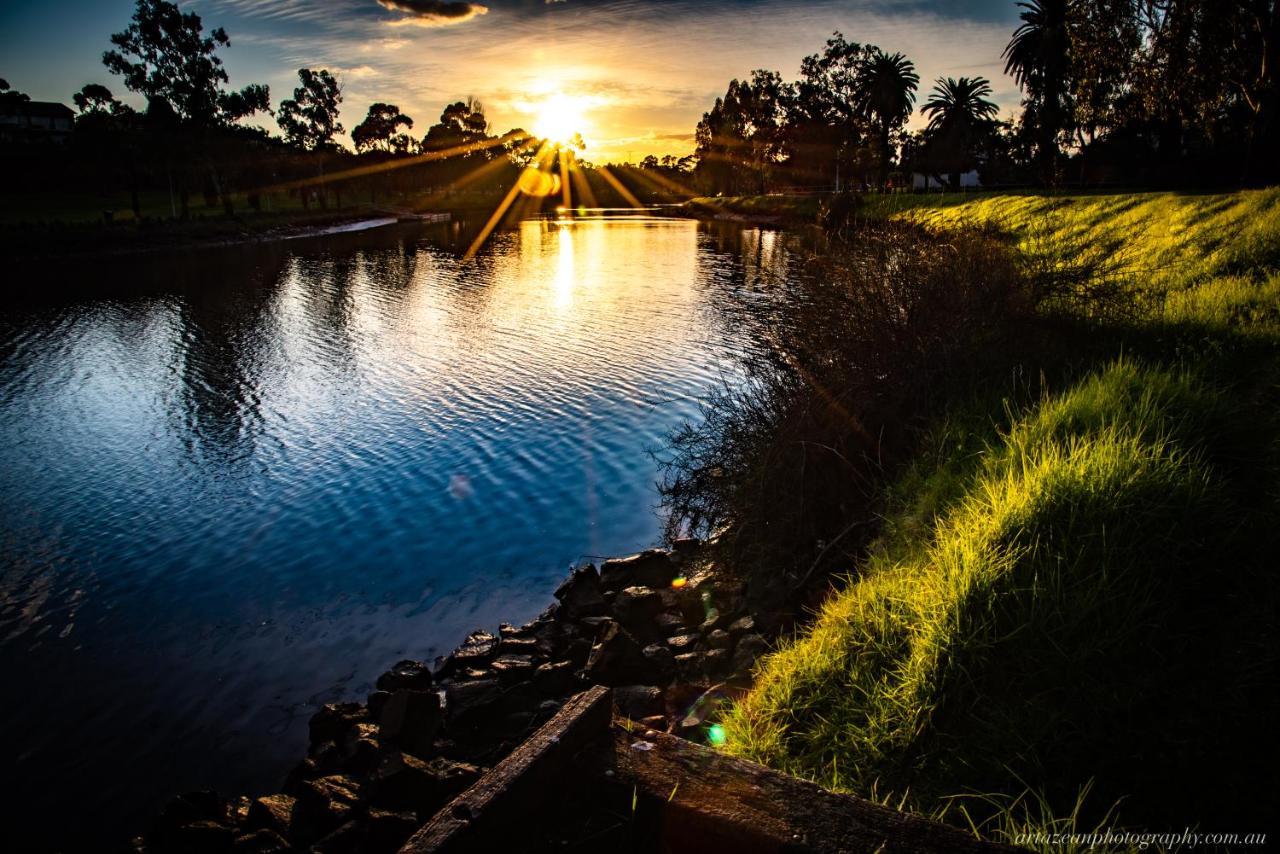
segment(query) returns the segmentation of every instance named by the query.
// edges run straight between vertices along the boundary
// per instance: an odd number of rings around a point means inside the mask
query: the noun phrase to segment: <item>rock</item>
[[[728,628],[729,633],[736,637],[743,634],[753,633],[756,627],[754,617],[747,615],[735,620]]]
[[[593,565],[588,564],[572,571],[570,575],[554,593],[567,617],[576,618],[602,615],[608,609],[603,598],[599,578]]]
[[[292,849],[286,838],[274,831],[264,828],[240,836],[235,839],[233,849],[238,854],[288,854]]]
[[[658,589],[669,587],[676,574],[677,568],[668,552],[654,549],[627,557],[605,561],[601,566],[600,575],[601,585],[607,589],[618,590],[634,585]]]
[[[728,616],[721,613],[719,609],[712,607],[707,610],[705,614],[705,619],[698,629],[702,634],[708,634],[727,625],[731,622]]]
[[[427,762],[410,755],[401,753],[385,757],[370,777],[371,802],[378,807],[394,810],[432,811],[466,788],[479,777],[480,769],[475,766],[439,757]]]
[[[687,623],[681,614],[665,611],[653,617],[653,623],[663,636],[668,637],[687,633]]]
[[[590,656],[593,646],[590,640],[581,637],[573,640],[566,648],[564,654],[567,659],[572,662],[575,668],[580,668],[585,666]]]
[[[769,650],[768,642],[759,634],[750,633],[742,635],[737,641],[732,660],[732,668],[734,672],[744,674],[749,673],[757,660]]]
[[[713,648],[704,653],[703,658],[704,671],[712,678],[718,678],[726,674],[730,668],[731,658],[729,648]]]
[[[530,655],[505,654],[498,657],[490,665],[492,670],[502,683],[511,684],[525,681],[531,677],[535,669],[535,663]]]
[[[446,690],[445,701],[445,710],[448,721],[460,723],[472,722],[492,711],[499,705],[502,698],[502,692],[499,681],[495,678],[491,678],[450,684]]]
[[[630,685],[613,688],[613,695],[615,704],[621,714],[633,720],[637,720],[647,717],[661,714],[664,708],[663,692],[655,686],[637,685]]]
[[[442,724],[444,716],[438,693],[434,691],[396,690],[388,699],[379,718],[378,735],[383,741],[394,741],[410,752],[421,754],[427,753]]]
[[[697,552],[701,545],[701,540],[695,537],[682,537],[674,540],[671,545],[674,553],[680,557],[687,557]]]
[[[695,683],[700,682],[705,678],[704,653],[700,652],[688,652],[675,655],[676,671],[680,678],[686,681]]]
[[[631,586],[619,591],[613,605],[613,610],[619,621],[633,631],[637,628],[651,628],[643,624],[651,624],[655,617],[662,612],[663,605],[660,597],[652,589],[642,586]]]
[[[533,657],[543,654],[539,639],[535,637],[504,637],[499,643],[497,652],[500,657],[504,655],[523,655]]]
[[[251,802],[245,826],[250,830],[266,829],[285,837],[290,836],[296,798],[284,794],[275,794],[257,798]]]
[[[364,775],[376,765],[381,751],[381,744],[378,739],[379,729],[377,725],[361,723],[349,730],[339,748],[343,758],[342,771],[349,773]]]
[[[367,850],[372,854],[380,854],[398,851],[417,828],[419,824],[416,814],[410,811],[393,811],[374,808],[369,810],[366,840]]]
[[[534,670],[532,681],[534,688],[540,695],[556,697],[562,696],[570,692],[575,682],[574,672],[576,668],[572,661],[563,661],[543,664]]]
[[[350,820],[314,844],[311,849],[311,854],[355,854],[364,850],[365,824],[359,820]]]
[[[309,750],[309,757],[313,762],[317,777],[339,772],[341,768],[343,757],[335,741],[325,741],[311,746]]]
[[[657,675],[654,666],[644,655],[641,646],[622,626],[615,624],[606,630],[599,644],[594,647],[586,665],[586,676],[593,683],[605,685],[620,685],[642,683]]]
[[[675,636],[667,639],[666,644],[677,657],[685,653],[695,652],[702,644],[702,636],[696,633],[690,633],[688,634]]]
[[[232,851],[236,834],[231,826],[216,821],[203,819],[169,828],[148,840],[148,848],[153,851],[179,854],[221,854]]]
[[[339,740],[348,728],[358,722],[365,719],[365,710],[359,703],[343,703],[341,704],[326,704],[311,718],[309,726],[310,742],[314,745],[322,742]]]
[[[706,641],[709,647],[714,650],[728,650],[732,645],[732,638],[728,631],[721,629],[715,629],[706,635]]]
[[[287,793],[296,794],[303,783],[320,775],[316,762],[309,757],[296,764],[287,774],[283,789]]]
[[[292,834],[306,842],[322,838],[352,818],[360,803],[359,786],[352,778],[341,775],[332,775],[314,780],[307,781],[300,786],[293,813]]]
[[[670,676],[674,670],[674,655],[668,646],[656,642],[643,648],[643,653],[665,678]]]
[[[369,716],[374,720],[378,720],[387,700],[390,696],[390,692],[377,690],[368,695],[366,703]]]
[[[425,691],[430,690],[432,683],[432,675],[429,668],[423,662],[404,660],[399,662],[390,670],[380,676],[375,684],[379,690],[393,692],[400,690]]]

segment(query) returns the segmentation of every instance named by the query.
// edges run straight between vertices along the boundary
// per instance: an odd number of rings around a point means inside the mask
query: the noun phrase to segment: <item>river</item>
[[[447,652],[474,628],[527,620],[542,610],[571,563],[653,546],[661,536],[654,452],[716,384],[735,381],[735,331],[716,308],[765,291],[783,250],[775,233],[678,219],[601,216],[566,222],[531,220],[495,235],[475,259],[461,259],[469,235],[461,224],[398,226],[308,240],[82,263],[45,263],[16,281],[0,325],[0,649],[7,695],[0,717],[7,826],[43,827],[52,846],[137,832],[168,796],[197,787],[238,793],[273,790],[305,751],[307,720],[322,703],[364,697],[379,673],[400,658],[428,659]]]

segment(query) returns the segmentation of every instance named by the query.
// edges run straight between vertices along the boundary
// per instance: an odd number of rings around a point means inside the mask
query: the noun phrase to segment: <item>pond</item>
[[[274,790],[305,751],[308,718],[323,703],[364,697],[379,673],[401,658],[429,659],[448,652],[472,629],[528,620],[544,609],[570,564],[656,545],[661,535],[654,452],[715,385],[735,380],[736,332],[720,308],[758,298],[784,251],[775,233],[652,216],[532,220],[496,234],[474,260],[460,257],[470,236],[463,224],[395,226],[357,234],[73,265],[53,263],[23,273],[0,324],[0,656],[7,683],[1,726],[7,810],[74,844],[64,812],[75,810],[81,841],[138,831],[169,795],[198,787],[237,793]]]

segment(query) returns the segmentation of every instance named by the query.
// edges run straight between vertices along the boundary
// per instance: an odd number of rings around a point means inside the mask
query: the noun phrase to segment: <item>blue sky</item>
[[[991,78],[1004,114],[1011,113],[1019,98],[1011,80],[1003,75],[999,55],[1018,21],[1014,0],[814,0],[807,2],[744,0],[489,0],[479,3],[428,0],[184,0],[178,5],[201,14],[207,27],[224,26],[233,42],[223,55],[233,83],[267,82],[276,102],[292,93],[298,67],[332,68],[344,83],[343,121],[350,130],[374,100],[394,102],[417,120],[415,132],[424,133],[446,102],[473,95],[483,102],[496,131],[533,124],[541,100],[558,91],[580,103],[588,159],[602,161],[691,151],[693,125],[732,78],[766,67],[794,79],[802,56],[818,51],[834,29],[854,40],[905,53],[917,63],[926,91],[935,77],[982,74]],[[127,26],[134,0],[7,0],[0,8],[0,76],[35,99],[65,101],[85,82],[104,82],[121,96],[124,88],[100,64],[111,33]]]

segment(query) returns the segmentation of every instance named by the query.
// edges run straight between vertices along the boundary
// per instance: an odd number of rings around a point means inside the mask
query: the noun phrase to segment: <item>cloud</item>
[[[446,2],[446,0],[376,0],[380,5],[390,10],[405,13],[406,17],[389,22],[393,26],[412,25],[426,27],[437,27],[458,24],[488,13],[488,7],[476,3],[466,2]]]

